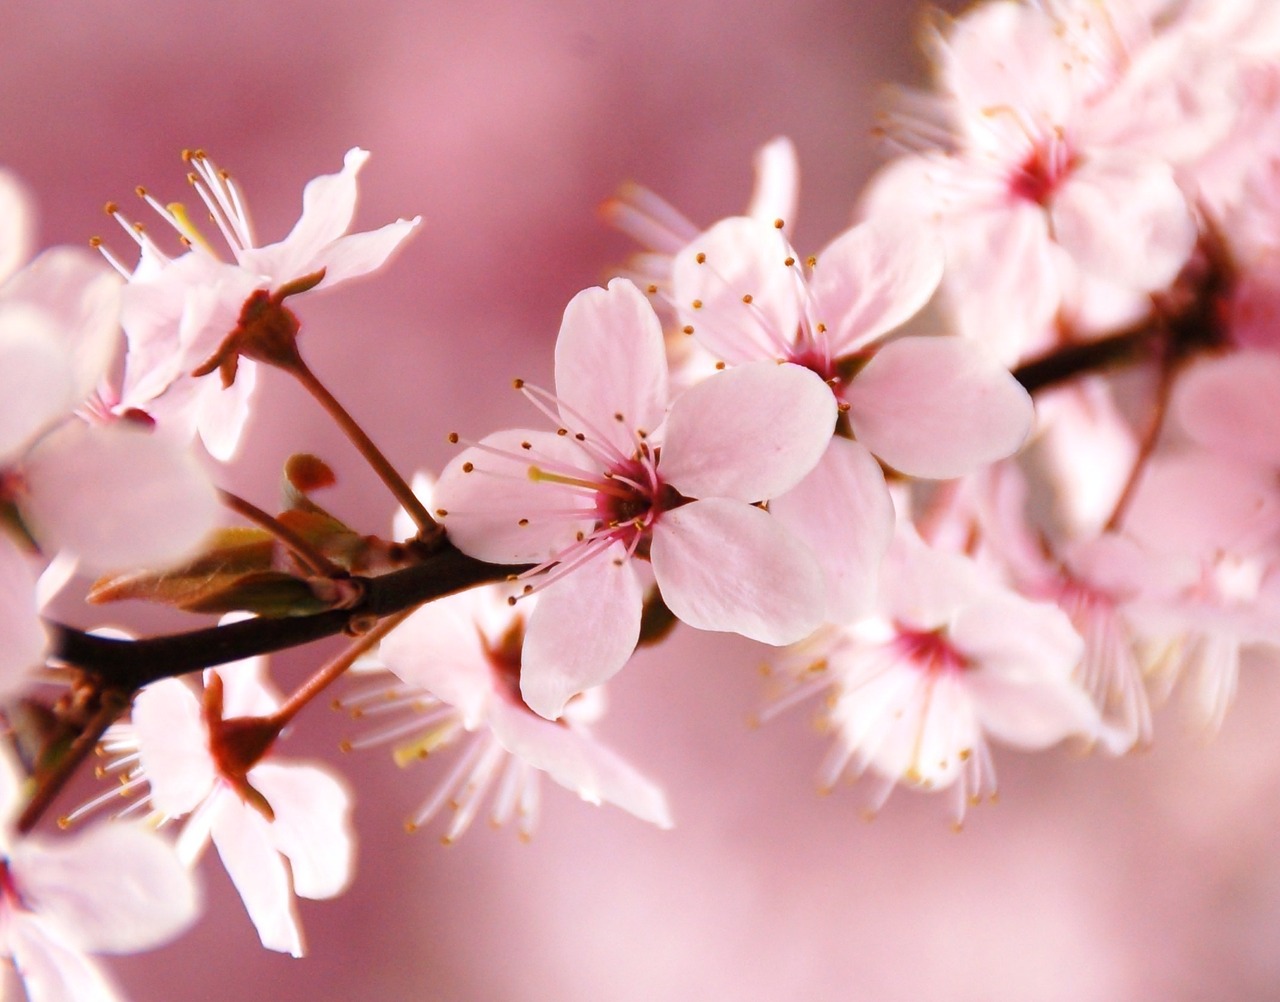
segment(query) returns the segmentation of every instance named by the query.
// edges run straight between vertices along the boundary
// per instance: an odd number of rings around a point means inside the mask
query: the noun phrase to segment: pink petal
[[[250,770],[249,781],[264,795],[276,816],[267,829],[272,845],[289,860],[294,890],[299,896],[311,899],[327,899],[341,894],[349,885],[353,875],[355,858],[355,835],[351,820],[351,794],[345,783],[326,768],[302,764],[265,761]]]
[[[590,531],[595,521],[594,501],[584,500],[576,489],[530,479],[530,468],[536,466],[558,473],[569,472],[579,477],[599,477],[597,465],[568,438],[544,432],[513,429],[486,436],[477,447],[468,448],[445,467],[436,486],[433,513],[440,519],[452,542],[468,555],[487,561],[503,563],[541,563],[573,543],[578,533]],[[561,511],[583,507],[585,514],[582,520],[566,518]]]
[[[951,337],[909,337],[893,342],[879,351],[851,383],[844,395],[850,406],[848,415],[855,434],[876,456],[907,475],[941,479],[959,476],[1016,452],[1030,430],[1035,411],[1029,395],[989,353],[969,341]]]
[[[29,838],[16,846],[11,861],[16,881],[44,918],[56,924],[72,945],[94,952],[127,953],[155,947],[178,936],[194,922],[200,911],[199,892],[190,872],[179,861],[171,845],[154,831],[124,822],[104,822],[50,844]]]
[[[267,820],[255,809],[245,804],[233,793],[225,790],[218,798],[211,821],[212,836],[227,872],[241,897],[264,947],[298,957],[304,956],[305,951],[287,864],[273,844]]]
[[[637,448],[636,431],[654,432],[663,419],[667,401],[667,365],[661,325],[648,300],[629,280],[613,279],[607,289],[589,288],[577,294],[566,307],[555,350],[556,384],[561,420],[571,431],[584,433],[591,443],[608,442],[623,457],[630,457]]]
[[[135,697],[131,719],[139,743],[142,769],[149,781],[152,801],[157,809],[167,814],[178,816],[191,812],[212,790],[217,779],[217,772],[209,748],[209,737],[199,701],[186,683],[178,679],[163,679],[146,687]]]
[[[380,269],[421,224],[421,216],[410,219],[400,219],[376,230],[341,236],[322,250],[312,262],[311,271],[325,270],[324,283],[325,288],[346,280],[366,275]]]
[[[1173,408],[1191,437],[1205,447],[1239,459],[1271,467],[1280,467],[1280,357],[1266,351],[1242,351],[1227,355],[1202,359],[1182,372],[1175,386]]]
[[[39,617],[36,599],[37,579],[30,561],[8,538],[0,538],[0,698],[11,698],[30,680],[35,669],[43,664],[48,640],[45,629]]]
[[[797,256],[781,232],[771,224],[744,216],[723,220],[693,240],[673,261],[673,294],[682,324],[691,325],[701,344],[728,364],[786,357],[795,339],[801,312]]]
[[[35,215],[33,199],[26,187],[17,177],[7,170],[0,170],[0,283],[5,280],[28,260],[34,245]]]
[[[799,170],[797,153],[791,140],[783,135],[771,140],[757,150],[754,158],[755,185],[746,215],[772,225],[778,218],[794,225],[799,191]]]
[[[529,622],[522,653],[521,694],[528,707],[551,720],[560,717],[566,702],[577,693],[606,681],[622,668],[634,650],[639,635],[643,595],[639,580],[621,544],[614,542],[608,550],[542,590]]]
[[[800,640],[822,623],[825,607],[822,571],[806,547],[765,511],[737,501],[715,498],[693,502],[662,514],[654,529],[651,553],[654,573],[665,603],[680,620],[699,629],[732,632],[769,644],[782,645]]]
[[[687,497],[725,497],[750,502],[766,500],[786,492],[811,471],[825,451],[834,427],[837,411],[834,395],[818,375],[798,365],[760,362],[732,368],[708,378],[683,392],[672,404],[663,439],[660,472],[663,478]]]
[[[848,230],[818,255],[809,286],[816,319],[825,324],[834,357],[843,356],[905,323],[925,306],[934,293],[943,275],[943,254],[937,237],[930,227],[908,225],[895,228],[873,218]]]
[[[18,460],[34,439],[57,421],[66,417],[78,403],[74,379],[64,345],[44,314],[24,308],[19,309],[0,303],[0,464],[11,465]]]
[[[507,751],[550,775],[557,783],[574,792],[589,803],[612,803],[640,819],[664,829],[673,827],[670,812],[662,790],[630,765],[579,728],[545,720],[518,706],[497,700],[488,719],[494,736]]]
[[[892,538],[894,519],[893,504],[879,464],[860,443],[833,436],[825,454],[813,471],[790,491],[770,501],[770,513],[814,554],[825,575],[827,604],[825,618],[828,622],[848,622],[872,610],[881,563]]]
[[[61,929],[35,912],[18,912],[10,921],[7,945],[26,997],[33,1002],[123,1002],[124,998],[102,969],[92,958],[69,944]]]
[[[347,232],[354,216],[357,197],[356,176],[370,155],[367,151],[354,147],[346,153],[342,170],[338,173],[319,176],[308,182],[304,189],[302,214],[288,236],[278,243],[245,252],[237,256],[244,267],[270,276],[277,281],[285,281],[304,276],[318,270],[314,265],[322,250]]]
[[[476,589],[430,603],[418,609],[383,641],[379,648],[380,658],[387,668],[408,684],[421,688],[459,710],[467,727],[474,729],[480,722],[492,695],[492,681],[475,612],[477,604],[488,590]]]
[[[120,425],[93,428],[76,422],[43,439],[29,455],[23,469],[29,493],[21,502],[21,509],[41,543],[74,550],[89,571],[168,564],[190,554],[216,525],[221,509],[209,477],[189,452],[165,438]]]
[[[1119,284],[1148,292],[1162,289],[1175,278],[1197,241],[1197,226],[1186,197],[1175,180],[1172,166],[1154,157],[1112,152],[1091,158],[1069,176],[1054,199],[1051,209],[1053,235],[1080,267]]]

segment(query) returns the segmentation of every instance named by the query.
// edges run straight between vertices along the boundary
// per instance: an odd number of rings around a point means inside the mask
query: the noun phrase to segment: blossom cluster
[[[198,912],[191,867],[212,841],[268,950],[306,952],[294,897],[333,898],[354,876],[353,791],[329,765],[291,761],[277,750],[300,708],[348,671],[361,681],[336,702],[369,727],[349,747],[391,744],[401,764],[459,745],[449,770],[408,824],[460,838],[491,797],[490,819],[533,833],[544,774],[591,803],[608,803],[663,829],[674,820],[661,786],[595,737],[609,680],[672,624],[741,635],[771,648],[769,717],[814,695],[832,744],[819,770],[823,788],[857,776],[873,814],[896,787],[947,792],[954,822],[997,791],[992,742],[1029,750],[1063,743],[1117,755],[1154,740],[1153,704],[1178,686],[1201,727],[1218,727],[1234,696],[1243,651],[1280,645],[1280,16],[1271,0],[987,0],[931,31],[932,84],[892,93],[880,130],[898,152],[851,201],[853,221],[816,251],[792,244],[799,187],[795,148],[781,137],[762,147],[748,211],[700,228],[652,193],[631,184],[603,209],[607,219],[645,245],[605,286],[583,290],[567,304],[555,344],[553,388],[514,381],[536,413],[527,426],[471,437],[438,476],[407,483],[301,360],[296,299],[380,269],[420,224],[418,216],[352,234],[363,149],[305,187],[301,219],[280,242],[258,243],[239,186],[201,150],[184,153],[199,212],[138,189],[151,223],[106,206],[137,251],[52,249],[32,258],[29,199],[18,179],[0,172],[0,699],[33,778],[25,795],[16,764],[0,749],[0,800],[15,826],[2,840],[1,944],[34,1000],[116,997],[89,953],[144,949],[180,932]],[[242,441],[263,364],[297,377],[348,434],[403,508],[388,536],[350,529],[310,498],[333,474],[316,456],[289,460],[284,511],[276,516],[214,487]],[[223,642],[203,673],[146,662],[159,647],[46,622],[40,610],[79,573],[97,577],[96,599],[131,597],[242,617],[201,635]],[[40,680],[64,685],[49,713],[82,748],[99,744],[119,788],[62,819],[89,829],[54,847],[26,835],[63,776],[44,748],[26,748],[20,713]],[[275,692],[259,654],[281,648],[292,622],[351,635],[351,648],[290,696]],[[111,821],[86,820],[121,791],[130,805]],[[223,509],[250,519],[252,528],[223,526]],[[392,591],[435,575],[431,589]]]

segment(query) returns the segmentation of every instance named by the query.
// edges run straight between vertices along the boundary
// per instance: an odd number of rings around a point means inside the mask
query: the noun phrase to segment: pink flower
[[[964,556],[929,548],[904,531],[897,536],[884,565],[878,614],[819,635],[795,655],[807,664],[823,664],[834,691],[828,718],[837,741],[823,768],[823,783],[831,787],[847,768],[859,775],[869,769],[881,777],[871,807],[877,810],[896,783],[926,790],[953,789],[957,822],[967,807],[996,792],[987,736],[1023,749],[1042,749],[1074,735],[1093,742],[1101,730],[1097,710],[1071,676],[1082,653],[1082,642],[1063,613],[1051,604],[1030,601],[1008,590]]]
[[[521,691],[526,704],[547,718],[557,717],[571,696],[610,677],[626,662],[638,639],[646,575],[650,566],[663,600],[679,619],[698,628],[734,632],[774,645],[795,641],[817,626],[823,614],[822,577],[810,552],[755,503],[783,494],[811,470],[826,447],[837,414],[834,399],[819,379],[799,366],[762,363],[719,374],[680,394],[667,412],[667,371],[659,322],[642,294],[629,281],[617,279],[607,288],[582,291],[567,307],[556,350],[556,416],[563,426],[560,434],[515,430],[491,435],[449,463],[437,488],[438,513],[456,546],[472,556],[495,562],[557,565],[539,586],[541,598],[530,619],[523,652]]]
[[[1096,3],[1035,6],[999,1],[979,4],[932,41],[939,93],[904,95],[897,127],[921,151],[893,162],[871,184],[866,204],[869,213],[935,221],[947,255],[946,299],[962,334],[986,343],[1007,364],[1048,343],[1059,311],[1084,331],[1131,322],[1149,309],[1148,294],[1169,286],[1190,254],[1197,237],[1196,221],[1174,171],[1225,131],[1235,112],[1208,57],[1212,50],[1184,36],[1153,39],[1150,24],[1125,22]]]
[[[378,270],[417,227],[421,218],[401,219],[373,231],[348,233],[357,204],[356,177],[370,154],[355,147],[347,152],[341,172],[312,179],[304,189],[302,215],[285,239],[263,246],[257,244],[241,194],[229,175],[199,151],[183,154],[193,171],[189,179],[232,255],[227,263],[178,202],[164,206],[143,190],[144,199],[177,233],[187,251],[171,258],[150,236],[127,221],[112,205],[108,207],[141,249],[141,260],[132,271],[108,254],[108,258],[129,281],[124,293],[122,317],[129,348],[122,389],[114,403],[117,413],[140,409],[185,436],[197,432],[213,456],[226,461],[234,454],[248,411],[256,365],[243,359],[234,384],[223,391],[215,379],[191,379],[190,372],[207,360],[235,327],[247,300],[258,290],[273,292],[301,283],[309,289],[331,286]]]
[[[20,777],[8,751],[0,752],[0,815],[5,819],[0,844],[0,951],[13,963],[31,1002],[114,1002],[122,997],[88,953],[131,953],[159,946],[186,931],[200,912],[198,888],[165,839],[141,825],[112,821],[54,841],[19,836],[8,829],[8,822],[21,804]]]
[[[149,797],[136,803],[150,806],[162,821],[187,816],[177,849],[184,862],[192,865],[212,840],[266,948],[301,956],[306,951],[293,894],[320,900],[340,895],[350,882],[354,861],[354,837],[350,820],[350,795],[343,781],[327,767],[280,760],[269,754],[244,768],[235,738],[236,725],[246,718],[268,717],[281,703],[263,679],[262,658],[207,673],[204,707],[184,681],[169,678],[149,685],[136,697],[130,724],[113,726],[103,745],[122,760],[127,791],[149,784]]]
[[[481,588],[422,606],[381,644],[378,660],[403,681],[393,686],[379,684],[343,704],[359,716],[369,717],[401,708],[417,711],[410,720],[399,719],[358,742],[362,746],[396,740],[395,757],[401,765],[473,734],[438,790],[414,816],[410,827],[423,827],[448,803],[455,811],[443,839],[453,843],[466,831],[488,793],[495,788],[491,819],[497,825],[518,814],[521,837],[529,837],[537,820],[540,775],[544,773],[588,802],[614,804],[643,820],[670,829],[670,814],[662,791],[593,737],[588,726],[604,712],[603,690],[598,688],[569,700],[559,721],[551,722],[531,712],[520,697],[521,653],[527,619],[524,602],[514,609],[506,601],[504,588]]]

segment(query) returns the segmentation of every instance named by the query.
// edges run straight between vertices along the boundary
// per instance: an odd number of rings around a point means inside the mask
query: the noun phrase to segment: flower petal
[[[654,527],[651,555],[654,573],[664,601],[678,619],[698,629],[732,632],[769,644],[782,645],[800,640],[821,624],[825,609],[822,572],[812,554],[774,518],[761,509],[732,500],[714,498],[694,502],[664,513]]]
[[[489,723],[495,737],[507,751],[548,774],[558,783],[591,803],[611,803],[664,830],[673,827],[670,812],[662,789],[579,728],[559,722],[551,722],[528,712],[525,708],[496,700],[489,717]]]
[[[853,432],[877,457],[907,475],[942,479],[959,476],[1016,452],[1028,435],[1035,412],[1029,395],[989,353],[970,341],[951,337],[908,337],[884,346],[860,372],[845,392]]]
[[[19,505],[41,545],[64,547],[80,555],[87,569],[99,571],[132,566],[154,566],[172,562],[193,551],[215,526],[221,509],[209,477],[188,451],[162,437],[121,425],[91,427],[74,422],[42,440],[28,455],[23,471],[29,493]]]
[[[543,589],[529,621],[522,652],[521,693],[526,705],[547,719],[558,719],[571,696],[611,678],[628,660],[639,637],[643,597],[641,585],[621,543],[615,542],[603,553]]]
[[[17,884],[36,906],[41,916],[57,925],[72,945],[94,952],[127,953],[155,947],[178,936],[194,922],[200,912],[200,898],[192,874],[180,863],[171,845],[154,831],[126,822],[105,822],[52,844],[29,838],[15,846],[11,862]]]
[[[594,500],[584,499],[579,488],[531,479],[530,470],[535,466],[553,473],[578,477],[597,477],[600,472],[589,456],[566,436],[513,428],[484,437],[479,446],[468,449],[452,460],[441,474],[435,490],[434,513],[448,531],[450,540],[463,552],[478,559],[501,563],[542,563],[573,542],[579,532],[589,532],[595,523]],[[580,520],[564,517],[564,510],[582,508],[585,517]]]
[[[821,378],[808,369],[789,363],[760,362],[734,367],[702,381],[676,397],[667,419],[660,464],[660,476],[688,498],[725,497],[750,502],[766,500],[786,492],[811,471],[826,450],[838,414],[834,396]]]
[[[561,420],[570,430],[585,434],[590,442],[606,441],[623,457],[632,456],[637,446],[636,431],[652,432],[662,423],[667,401],[667,365],[661,325],[651,305],[638,288],[626,279],[613,279],[607,289],[590,288],[578,293],[566,307],[555,349],[556,386]]]
[[[272,843],[268,820],[229,791],[224,791],[217,799],[211,820],[212,837],[226,870],[242,899],[264,947],[298,957],[305,954],[301,927],[291,886],[288,865]]]
[[[673,294],[682,323],[690,326],[703,345],[722,360],[730,364],[787,357],[797,331],[801,313],[796,254],[778,228],[757,218],[735,217],[722,221],[696,238],[676,256],[673,265]]]
[[[879,464],[864,446],[848,439],[833,437],[825,454],[813,471],[790,491],[770,501],[770,513],[812,551],[824,571],[827,603],[825,618],[828,622],[848,622],[872,610],[881,563],[892,538],[894,519],[893,504]]]
[[[346,280],[366,275],[380,269],[421,224],[421,215],[410,219],[399,219],[376,230],[341,236],[319,252],[309,267],[312,272],[325,269],[324,284],[326,288]]]
[[[209,737],[199,701],[186,683],[178,679],[162,679],[147,686],[135,697],[131,720],[138,740],[142,769],[149,781],[152,801],[157,809],[169,815],[179,816],[192,811],[211,790],[217,778],[217,772],[208,745]]]
[[[351,821],[351,795],[345,783],[327,769],[312,765],[264,761],[250,771],[249,780],[271,806],[275,816],[267,831],[274,848],[288,857],[295,893],[310,899],[327,899],[341,894],[349,885],[353,875],[355,856],[355,836]]]
[[[943,254],[936,233],[924,225],[892,227],[873,218],[850,229],[818,255],[809,284],[816,319],[825,325],[833,356],[841,357],[903,324],[923,308],[935,292],[943,274]]]

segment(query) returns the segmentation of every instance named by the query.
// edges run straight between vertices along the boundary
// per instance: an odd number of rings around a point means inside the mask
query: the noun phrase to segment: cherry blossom
[[[148,233],[128,222],[114,205],[107,207],[141,248],[140,261],[132,270],[109,254],[109,258],[129,280],[123,295],[122,320],[129,346],[123,384],[112,404],[118,413],[141,411],[187,436],[197,432],[212,455],[225,461],[233,456],[244,424],[255,379],[254,362],[241,359],[233,384],[223,389],[214,380],[190,378],[193,370],[210,359],[234,330],[251,302],[272,301],[277,310],[284,295],[314,288],[327,288],[378,270],[420,224],[420,217],[398,220],[376,230],[349,233],[357,202],[356,178],[370,153],[355,147],[347,152],[341,172],[313,178],[304,188],[302,215],[287,236],[274,243],[259,246],[237,184],[201,151],[185,152],[193,187],[230,252],[228,263],[178,202],[165,206],[141,188],[143,198],[177,234],[186,252],[170,257]]]
[[[968,557],[927,547],[905,529],[899,532],[883,568],[878,612],[848,625],[828,627],[793,652],[789,663],[800,675],[833,688],[827,720],[836,742],[822,769],[822,782],[829,787],[849,768],[858,776],[870,769],[878,778],[870,807],[877,811],[896,783],[923,790],[952,789],[957,822],[967,807],[995,793],[994,768],[987,742],[988,736],[1022,749],[1043,749],[1074,735],[1092,743],[1101,731],[1099,716],[1088,696],[1071,678],[1084,646],[1065,615],[1050,603],[1030,601],[1008,589]]]
[[[0,752],[0,814],[4,819],[0,849],[0,948],[16,969],[31,1002],[113,1002],[121,997],[107,975],[90,957],[91,953],[126,954],[157,947],[183,933],[200,913],[200,894],[192,877],[163,838],[147,827],[123,822],[107,822],[55,841],[17,835],[8,828],[22,801],[20,778],[8,749]]]
[[[481,588],[430,604],[418,610],[381,644],[377,660],[402,680],[397,685],[375,684],[343,702],[355,715],[368,719],[394,711],[413,709],[412,715],[371,732],[353,746],[396,741],[395,758],[401,765],[472,735],[437,791],[415,814],[410,827],[423,827],[448,803],[454,812],[444,837],[446,844],[464,834],[490,790],[495,790],[490,820],[497,826],[517,815],[521,837],[530,836],[536,823],[540,799],[539,777],[543,772],[590,803],[611,803],[660,828],[671,828],[670,813],[661,790],[593,737],[589,727],[604,713],[604,691],[599,687],[569,700],[559,721],[551,722],[533,713],[520,698],[521,651],[528,612],[527,603],[509,607],[504,588]]]
[[[492,434],[454,459],[442,474],[437,493],[438,514],[455,544],[467,554],[495,562],[558,565],[539,583],[540,601],[530,618],[522,656],[521,692],[526,704],[545,717],[558,717],[569,697],[612,676],[629,657],[639,635],[645,580],[650,565],[663,600],[679,619],[698,628],[736,632],[770,644],[794,642],[819,624],[823,611],[821,574],[809,550],[755,503],[783,494],[811,470],[827,446],[836,415],[835,401],[820,380],[802,366],[758,363],[715,375],[678,395],[667,414],[667,371],[659,322],[642,294],[628,281],[616,278],[607,288],[582,291],[567,307],[556,348],[556,418],[564,426],[561,434],[516,430]]]
[[[830,620],[844,620],[867,610],[880,562],[891,535],[894,514],[876,458],[905,474],[935,478],[955,477],[1014,452],[1026,437],[1033,414],[1029,396],[982,347],[958,338],[911,336],[889,340],[886,336],[912,318],[932,296],[942,272],[942,256],[921,230],[897,232],[880,223],[865,223],[846,232],[817,257],[804,265],[779,228],[740,216],[722,221],[690,243],[676,258],[673,287],[686,330],[730,366],[769,358],[808,367],[829,384],[854,440],[833,440],[814,473],[772,504],[773,513],[809,543],[825,567]]]
[[[1130,322],[1148,310],[1148,294],[1171,283],[1196,243],[1197,225],[1175,168],[1203,153],[1229,126],[1235,112],[1210,45],[1157,37],[1138,11],[1129,20],[1091,3],[1031,5],[996,0],[978,5],[933,39],[937,93],[903,95],[893,127],[917,151],[892,163],[874,180],[864,199],[864,212],[935,221],[947,253],[946,299],[961,333],[984,342],[1008,364],[1050,342],[1060,310],[1083,332]]]
[[[265,681],[262,658],[207,673],[203,705],[186,681],[166,678],[147,687],[135,698],[131,723],[113,726],[103,743],[115,762],[108,770],[120,773],[125,793],[146,788],[149,795],[136,801],[135,811],[149,807],[161,821],[186,817],[177,845],[180,858],[192,865],[212,840],[266,948],[302,957],[305,947],[294,895],[318,900],[341,895],[350,881],[354,862],[354,837],[350,820],[351,798],[344,782],[328,767],[281,760],[263,752],[262,742],[275,736],[268,718],[281,703]]]

